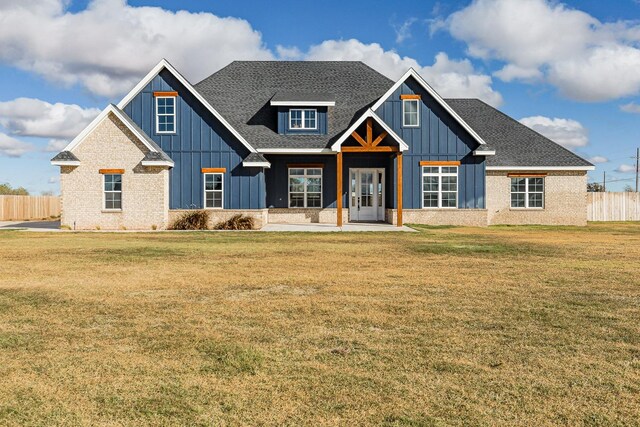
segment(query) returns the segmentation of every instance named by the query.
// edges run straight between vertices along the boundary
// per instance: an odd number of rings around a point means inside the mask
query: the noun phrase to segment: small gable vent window
[[[317,129],[317,113],[315,109],[290,109],[290,119],[289,128],[295,130],[313,130]]]
[[[176,96],[156,96],[156,133],[169,134],[176,133]]]
[[[403,127],[419,127],[419,99],[403,99],[402,103],[403,105]]]

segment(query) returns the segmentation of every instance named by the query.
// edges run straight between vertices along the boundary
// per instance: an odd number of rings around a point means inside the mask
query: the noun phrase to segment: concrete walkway
[[[345,224],[341,227],[331,224],[310,223],[298,224],[283,224],[269,223],[263,227],[260,231],[271,232],[415,232],[417,231],[406,226],[399,227],[385,223],[349,223]]]
[[[417,231],[406,226],[400,227],[385,223],[348,223],[340,227],[330,224],[311,223],[297,224],[278,224],[270,223],[265,226],[259,231],[268,232],[415,232]],[[0,230],[22,230],[36,232],[65,231],[60,229],[60,221],[0,221]],[[135,230],[85,230],[85,232],[113,232],[120,233],[155,232],[150,230],[137,231]]]
[[[19,230],[34,231],[39,232],[60,231],[60,221],[0,221],[0,230]]]

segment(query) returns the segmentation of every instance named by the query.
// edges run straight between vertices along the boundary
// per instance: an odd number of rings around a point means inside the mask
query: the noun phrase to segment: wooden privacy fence
[[[588,192],[588,221],[640,221],[640,193],[634,192]]]
[[[14,221],[40,219],[47,219],[51,217],[56,217],[60,215],[60,198],[53,196],[24,196],[0,195],[0,221]]]

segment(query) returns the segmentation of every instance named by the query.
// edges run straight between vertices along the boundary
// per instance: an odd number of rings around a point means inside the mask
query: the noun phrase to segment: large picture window
[[[315,109],[290,109],[290,119],[289,128],[296,130],[313,130],[317,129],[317,113]]]
[[[511,208],[537,208],[539,209],[544,208],[544,177],[511,177]]]
[[[403,127],[419,127],[419,99],[405,99],[402,101],[403,109]]]
[[[289,173],[289,208],[318,208],[322,207],[322,168],[313,168],[293,167],[288,169]]]
[[[104,210],[122,210],[122,174],[103,174],[104,186]]]
[[[223,194],[224,190],[223,175],[222,173],[205,173],[204,178],[205,208],[223,208]]]
[[[423,208],[457,208],[458,181],[458,166],[423,166],[422,171],[422,180]]]
[[[156,133],[176,133],[176,97],[172,96],[156,96]]]

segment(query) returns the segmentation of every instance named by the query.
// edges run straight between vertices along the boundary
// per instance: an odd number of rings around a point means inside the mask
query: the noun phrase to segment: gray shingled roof
[[[196,90],[251,144],[256,148],[329,148],[348,127],[395,83],[361,62],[353,61],[236,61],[195,85]],[[496,150],[496,155],[487,157],[487,166],[592,166],[589,162],[478,99],[446,99],[447,103],[487,142],[488,148]],[[336,101],[335,107],[329,107],[328,135],[280,135],[277,131],[277,109],[269,105],[271,100],[330,100]]]
[[[152,152],[150,151],[145,154],[143,161],[167,161],[171,162],[173,161],[166,153],[162,151],[158,152]]]
[[[271,102],[334,102],[336,99],[335,95],[327,93],[312,92],[294,91],[280,91],[275,94],[271,100]]]
[[[486,141],[488,146],[496,151],[495,156],[487,156],[487,166],[593,166],[592,164],[570,151],[489,105],[478,99],[446,99],[445,101]]]
[[[52,158],[51,161],[79,161],[79,160],[72,152],[68,151],[62,151]]]
[[[268,161],[262,154],[258,153],[250,153],[244,160],[243,158],[243,162],[268,162]]]
[[[345,61],[236,61],[195,85],[195,89],[251,144],[256,148],[328,148],[368,106],[372,104],[390,88],[393,82],[361,62]],[[299,92],[335,94],[336,107],[329,107],[328,135],[278,135],[276,108],[270,106],[270,100],[279,92]]]

